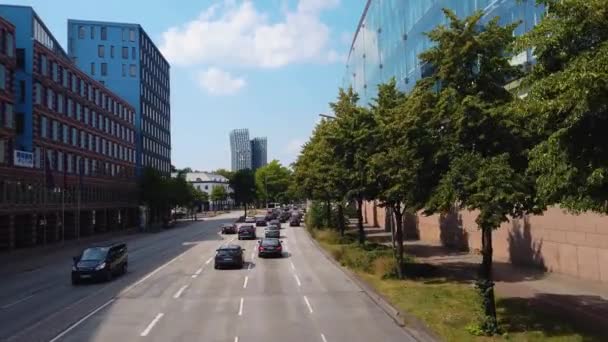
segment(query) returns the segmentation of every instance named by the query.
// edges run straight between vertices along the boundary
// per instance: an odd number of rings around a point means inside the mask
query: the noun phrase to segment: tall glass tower
[[[251,140],[252,166],[254,170],[266,165],[267,165],[267,137],[256,137]]]
[[[248,129],[235,129],[230,132],[231,160],[231,165],[232,171],[237,171],[243,169],[252,169],[252,162],[251,143],[249,137],[249,133]]]

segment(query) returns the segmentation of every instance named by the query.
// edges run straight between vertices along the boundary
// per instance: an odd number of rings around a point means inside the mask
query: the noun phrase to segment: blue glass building
[[[256,137],[251,140],[251,155],[252,169],[255,170],[266,165],[267,165],[267,137]]]
[[[152,167],[169,175],[171,164],[170,102],[170,65],[140,25],[135,24],[76,20],[68,20],[68,54],[81,69],[129,102],[136,109],[137,153],[137,168],[139,172],[143,167]]]
[[[439,25],[448,24],[441,8],[450,8],[460,17],[465,17],[479,10],[484,12],[483,22],[496,17],[500,17],[500,24],[505,24],[522,21],[515,31],[516,36],[528,31],[539,22],[544,12],[544,8],[536,6],[535,0],[376,0],[368,0],[354,37],[347,61],[346,71],[342,83],[345,88],[351,86],[360,95],[362,104],[368,104],[376,94],[378,84],[388,81],[391,77],[395,77],[398,87],[408,92],[422,76],[426,67],[418,61],[418,55],[430,47],[431,43],[424,34]],[[521,64],[533,62],[533,57],[529,51],[513,58],[513,63]]]

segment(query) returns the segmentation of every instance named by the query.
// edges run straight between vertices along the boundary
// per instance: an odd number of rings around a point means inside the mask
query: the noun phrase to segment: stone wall
[[[549,271],[561,273],[585,279],[608,282],[608,217],[591,213],[576,215],[569,214],[556,207],[548,209],[543,215],[530,216],[503,224],[493,235],[495,259],[510,262],[517,265],[541,267]],[[443,215],[424,216],[419,215],[412,220],[412,224],[406,224],[407,229],[416,231],[420,241],[437,242],[450,247],[475,252],[481,248],[481,237],[475,222],[476,212],[462,211]],[[373,208],[373,203],[365,203],[369,208]],[[384,212],[384,208],[377,208],[378,213]],[[384,220],[379,220],[380,226],[384,226]],[[370,216],[372,209],[365,212]],[[372,223],[371,215],[367,220]]]

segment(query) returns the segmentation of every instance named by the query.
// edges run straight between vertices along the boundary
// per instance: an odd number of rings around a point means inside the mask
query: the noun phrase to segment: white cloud
[[[198,78],[199,85],[210,94],[215,95],[226,95],[233,94],[237,92],[247,84],[244,78],[234,77],[229,73],[218,68],[212,67],[208,69],[200,72],[199,71]]]
[[[267,14],[256,9],[252,0],[225,0],[204,10],[197,18],[181,26],[169,28],[162,36],[161,50],[170,61],[178,65],[194,65],[203,64],[249,66],[273,68],[281,67],[291,63],[314,62],[335,62],[337,53],[331,52],[329,47],[330,29],[319,18],[321,11],[335,7],[340,0],[300,0],[295,10],[284,11],[282,19],[271,23]]]
[[[301,151],[301,149],[305,142],[301,139],[297,138],[288,142],[285,148],[285,152],[289,154],[295,158]]]

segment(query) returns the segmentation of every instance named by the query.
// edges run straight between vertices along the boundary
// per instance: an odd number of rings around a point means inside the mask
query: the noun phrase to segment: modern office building
[[[267,137],[256,137],[251,140],[251,150],[252,158],[251,156],[252,164],[252,169],[255,170],[263,166],[267,165]]]
[[[137,214],[137,189],[135,179],[135,110],[129,103],[83,72],[76,66],[32,8],[25,6],[0,5],[0,103],[0,249],[11,249],[45,244],[135,225]]]
[[[249,133],[248,129],[235,129],[230,132],[231,161],[231,167],[232,171],[237,171],[243,169],[252,169],[252,164],[251,143],[249,137]]]
[[[152,167],[169,175],[171,166],[170,97],[170,65],[140,25],[134,24],[77,20],[68,20],[68,54],[75,64],[93,78],[129,102],[135,109],[136,143],[137,156],[136,160],[138,172],[144,167]]]
[[[430,47],[431,43],[424,34],[439,25],[448,23],[441,8],[449,8],[461,17],[469,16],[479,9],[485,13],[482,21],[486,22],[495,17],[499,17],[501,25],[521,21],[515,32],[518,36],[528,31],[539,22],[544,12],[544,7],[537,7],[535,0],[430,0],[414,1],[392,0],[368,0],[354,36],[348,58],[343,83],[344,88],[351,86],[360,95],[361,103],[369,103],[376,94],[377,85],[395,77],[398,87],[405,91],[411,90],[429,67],[421,64],[417,56]],[[533,57],[529,51],[513,58],[513,63],[521,64],[533,62]]]

